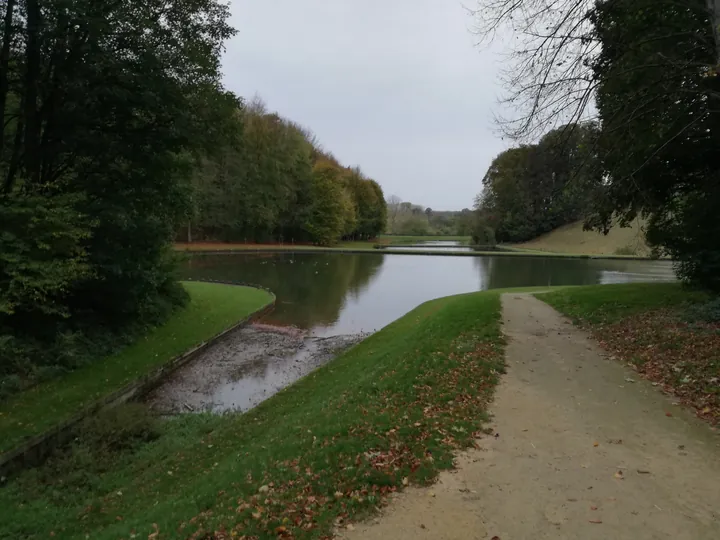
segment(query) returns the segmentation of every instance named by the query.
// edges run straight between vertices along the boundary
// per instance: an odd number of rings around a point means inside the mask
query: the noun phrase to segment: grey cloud
[[[479,51],[469,30],[473,20],[457,1],[437,0],[234,0],[231,6],[234,25],[240,33],[228,43],[224,61],[225,82],[229,89],[245,97],[262,96],[269,108],[312,129],[323,145],[347,165],[358,165],[381,184],[387,195],[396,194],[413,202],[438,209],[458,209],[471,206],[474,195],[479,191],[481,178],[494,156],[506,146],[494,132],[491,113],[497,104],[499,57],[490,51]]]

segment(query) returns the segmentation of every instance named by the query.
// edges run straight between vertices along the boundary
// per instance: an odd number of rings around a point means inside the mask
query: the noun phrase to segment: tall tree
[[[0,103],[2,107],[0,157],[0,288],[0,340],[11,340],[12,346],[0,348],[0,369],[32,377],[36,365],[45,363],[69,366],[78,362],[78,351],[100,334],[149,324],[162,318],[182,297],[172,275],[170,244],[176,226],[188,208],[187,181],[193,154],[212,141],[216,108],[207,96],[230,97],[221,90],[219,67],[222,42],[234,32],[227,24],[228,7],[214,0],[163,0],[100,2],[89,0],[8,0],[4,5],[0,57]],[[77,336],[72,344],[65,338]]]

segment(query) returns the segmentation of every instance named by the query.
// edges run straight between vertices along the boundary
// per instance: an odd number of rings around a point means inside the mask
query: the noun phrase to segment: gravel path
[[[495,435],[479,441],[479,449],[457,456],[458,470],[442,474],[437,485],[427,489],[410,489],[397,497],[377,520],[339,532],[343,537],[357,539],[491,539],[495,540],[536,539],[663,539],[682,540],[720,539],[720,436],[644,381],[634,379],[632,372],[605,356],[589,338],[544,303],[528,295],[508,294],[503,296],[504,325],[509,341],[507,350],[508,372],[500,386],[493,407]]]

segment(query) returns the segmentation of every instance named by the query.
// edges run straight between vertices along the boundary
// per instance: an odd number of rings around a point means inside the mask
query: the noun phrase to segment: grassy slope
[[[679,307],[706,299],[707,294],[686,290],[680,283],[664,283],[660,284],[644,283],[601,286],[584,286],[561,289],[537,296],[579,324],[603,325],[615,323],[625,318],[656,309]]]
[[[534,240],[520,244],[516,244],[515,247],[538,251],[558,253],[568,253],[594,255],[614,255],[618,254],[632,255],[626,248],[634,250],[636,256],[646,256],[650,254],[642,232],[640,221],[635,221],[632,227],[627,228],[613,227],[607,236],[593,231],[584,231],[582,222],[573,223],[559,228]],[[624,251],[619,253],[618,250]]]
[[[25,437],[37,435],[57,424],[70,418],[84,407],[118,389],[221,332],[269,303],[272,299],[270,294],[259,289],[202,283],[185,283],[191,299],[188,306],[172,316],[166,324],[151,331],[137,343],[102,361],[88,365],[63,377],[50,381],[12,398],[0,405],[0,452],[8,451],[18,445]]]
[[[348,521],[372,511],[390,492],[401,489],[407,476],[411,482],[426,483],[441,469],[451,468],[453,450],[473,444],[473,434],[484,426],[486,406],[503,367],[499,293],[483,292],[432,301],[424,304],[328,364],[244,415],[187,415],[164,422],[161,437],[131,454],[118,454],[110,470],[94,470],[91,459],[57,457],[41,469],[26,472],[0,492],[0,537],[22,538],[36,533],[39,537],[76,538],[93,531],[92,538],[127,538],[133,530],[139,539],[159,529],[160,538],[186,538],[201,530],[208,532],[233,529],[239,535],[317,537],[330,533],[337,517]]]
[[[684,290],[680,284],[633,284],[570,288],[541,295],[539,297],[589,330],[613,356],[627,363],[644,377],[652,381],[681,402],[693,408],[699,416],[713,424],[720,424],[720,324],[718,320],[717,298],[712,304],[710,295]]]

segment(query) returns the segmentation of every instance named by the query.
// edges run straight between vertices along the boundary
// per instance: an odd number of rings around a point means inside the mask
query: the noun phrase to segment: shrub
[[[638,254],[637,253],[636,249],[631,245],[626,245],[615,250],[614,254],[616,255],[631,256]]]

